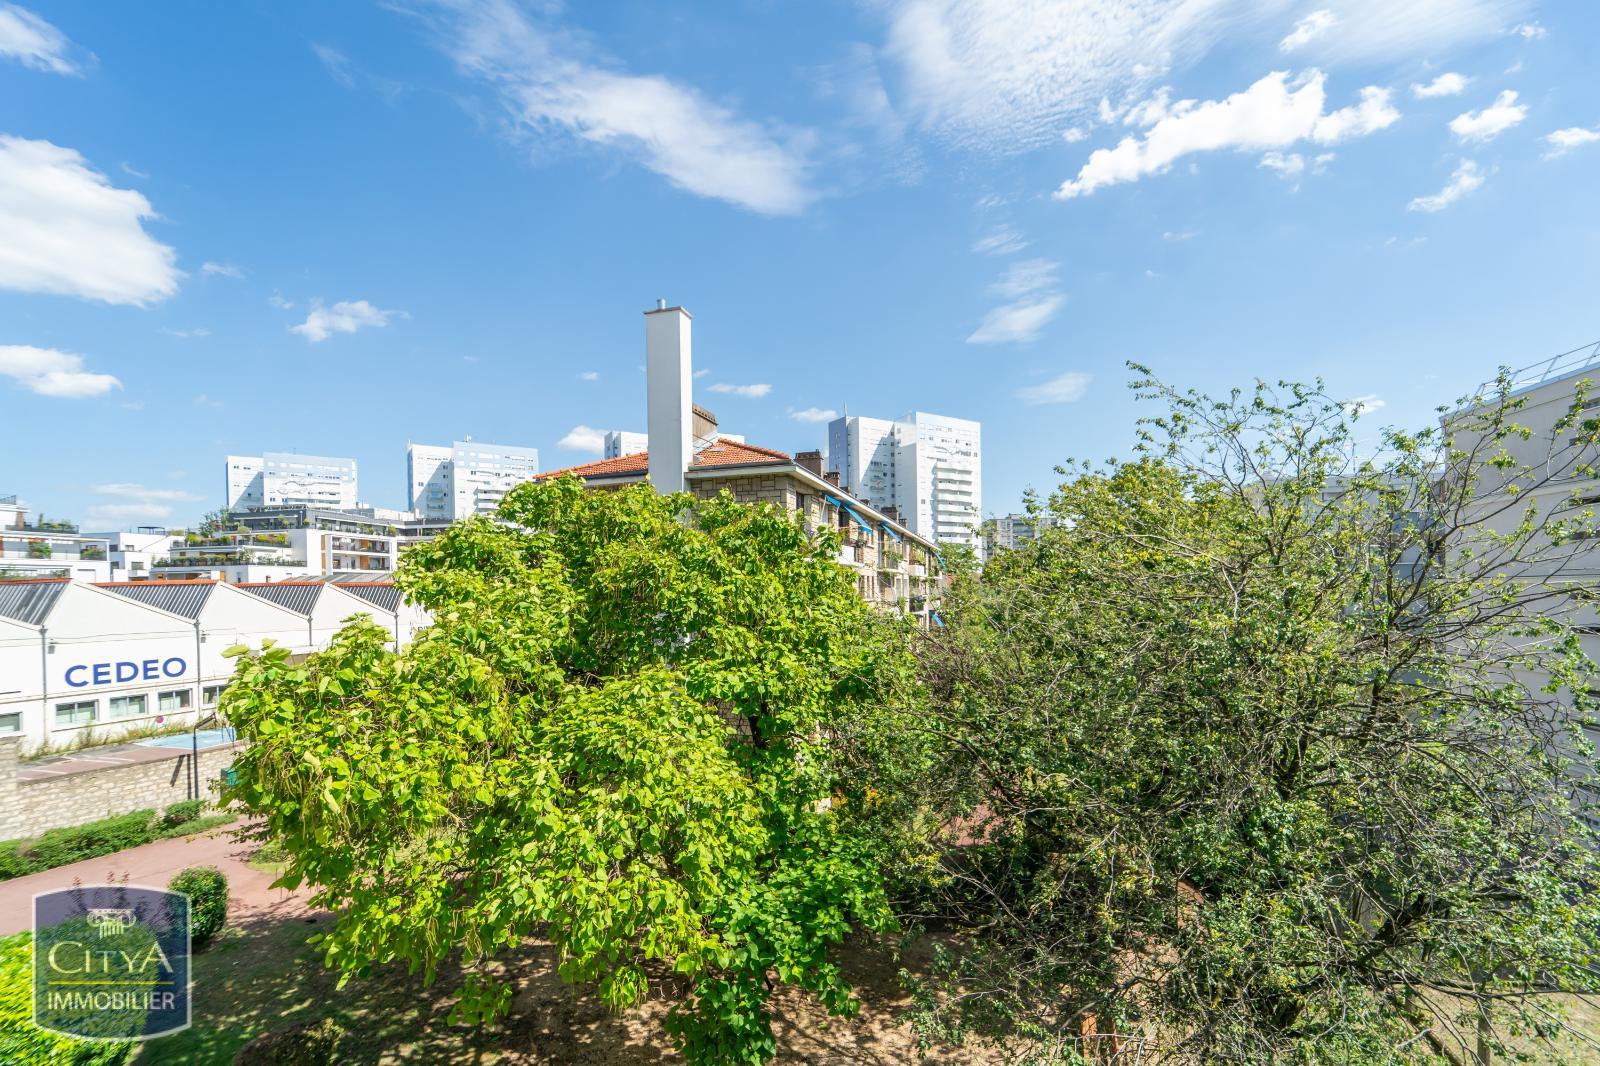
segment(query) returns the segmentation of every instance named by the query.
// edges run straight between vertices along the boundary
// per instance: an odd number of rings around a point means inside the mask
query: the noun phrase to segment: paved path
[[[180,870],[193,865],[214,865],[229,879],[229,924],[252,921],[301,918],[313,912],[306,904],[308,893],[304,888],[294,893],[270,886],[276,875],[250,867],[246,861],[257,845],[235,841],[232,834],[241,822],[192,837],[173,838],[0,883],[0,936],[30,929],[33,894],[83,884],[125,883],[163,889]]]

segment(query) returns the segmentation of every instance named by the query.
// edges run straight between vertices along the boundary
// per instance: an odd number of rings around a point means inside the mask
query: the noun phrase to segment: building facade
[[[983,521],[981,528],[984,544],[985,559],[998,551],[1017,549],[1037,539],[1042,532],[1058,525],[1061,519],[1052,514],[1041,512],[1037,514],[1014,513]]]
[[[113,741],[128,734],[196,723],[214,712],[235,665],[223,652],[239,642],[258,647],[268,638],[298,654],[324,649],[350,615],[364,614],[393,634],[393,646],[408,643],[428,620],[423,612],[403,603],[392,583],[365,581],[338,574],[338,579],[280,583],[258,588],[205,581],[82,582],[63,579],[0,581],[0,736],[21,736],[27,751]]]
[[[604,434],[604,459],[619,458],[623,456],[643,453],[648,450],[648,437],[646,433],[612,430]]]
[[[386,577],[398,567],[399,525],[372,515],[372,510],[337,510],[300,505],[262,508],[230,515],[229,526],[204,532],[192,531],[176,539],[168,555],[153,561],[150,573],[165,580],[216,579],[234,583],[292,580],[327,571],[353,571]]]
[[[415,516],[424,519],[462,520],[473,515],[493,513],[508,490],[537,476],[539,463],[538,451],[534,448],[478,442],[470,439],[453,442],[449,447],[412,444],[408,446],[408,506]]]
[[[358,485],[357,462],[352,458],[329,457],[276,452],[270,452],[258,457],[227,456],[225,460],[225,509],[234,512],[266,507],[301,506],[346,509],[358,506]]]
[[[807,530],[835,529],[842,542],[836,560],[852,572],[858,592],[868,603],[909,613],[925,624],[936,620],[943,579],[937,544],[905,525],[892,505],[875,506],[843,489],[838,473],[825,472],[819,451],[794,455],[746,443],[741,436],[722,433],[712,412],[693,403],[689,313],[663,304],[646,314],[648,447],[644,452],[625,454],[543,475],[548,478],[567,473],[602,491],[647,481],[661,491],[685,491],[705,500],[726,491],[743,503],[770,503],[802,516]]]
[[[110,575],[109,540],[103,535],[81,535],[76,523],[29,517],[29,505],[12,495],[0,497],[0,578],[63,577],[92,581],[108,579]]]
[[[828,469],[839,474],[842,488],[877,506],[894,506],[913,530],[940,543],[961,544],[981,551],[980,527],[982,510],[981,429],[980,422],[918,411],[896,420],[847,415],[831,422],[828,429]]]

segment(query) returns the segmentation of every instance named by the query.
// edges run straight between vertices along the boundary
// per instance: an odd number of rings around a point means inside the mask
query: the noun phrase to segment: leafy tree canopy
[[[1070,468],[1048,507],[1063,523],[960,583],[924,665],[934,700],[927,719],[941,761],[926,783],[926,803],[964,838],[945,847],[915,902],[961,929],[970,946],[920,990],[921,1020],[931,1033],[1008,1039],[1045,1062],[1113,1049],[1116,1032],[1144,1039],[1141,1061],[1216,1063],[1458,1062],[1560,1029],[1556,991],[1596,991],[1600,910],[1593,836],[1580,817],[1581,722],[1593,722],[1595,676],[1579,645],[1567,543],[1594,523],[1566,480],[1594,451],[1597,423],[1583,419],[1583,392],[1554,430],[1560,456],[1533,455],[1508,384],[1426,432],[1356,433],[1352,413],[1315,387],[1265,386],[1218,400],[1142,381],[1138,389],[1167,410],[1146,423],[1133,460]],[[926,849],[915,836],[903,842],[913,858]]]
[[[340,913],[325,943],[329,963],[352,975],[397,959],[430,974],[454,950],[484,965],[463,990],[458,1018],[486,1018],[507,1008],[511,991],[491,976],[493,956],[531,936],[557,944],[564,979],[591,984],[616,1009],[645,996],[652,974],[671,970],[690,991],[669,1013],[668,1028],[691,1062],[760,1063],[775,1052],[766,1006],[773,978],[810,990],[839,1015],[856,1006],[829,953],[852,926],[883,929],[890,923],[871,841],[846,814],[869,783],[850,767],[843,739],[864,733],[911,672],[905,623],[872,612],[855,594],[827,533],[814,543],[795,518],[773,509],[655,494],[648,486],[593,493],[571,478],[521,486],[506,497],[497,521],[473,519],[410,551],[397,581],[435,620],[397,655],[378,626],[353,621],[326,650],[294,664],[282,647],[243,653],[224,711],[252,743],[239,760],[236,794],[265,818],[292,858],[284,882],[315,885],[315,902]]]

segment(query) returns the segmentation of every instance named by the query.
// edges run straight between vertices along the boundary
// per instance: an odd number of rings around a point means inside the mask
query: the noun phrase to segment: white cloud
[[[888,23],[885,52],[900,70],[896,99],[914,122],[951,143],[973,149],[1009,151],[1050,144],[1064,127],[1095,115],[1101,101],[1100,121],[1110,123],[1117,114],[1109,101],[1149,87],[1203,58],[1217,42],[1236,42],[1280,30],[1285,3],[1257,0],[915,0],[882,0]],[[1526,15],[1532,0],[1341,0],[1327,5],[1338,13],[1338,28],[1316,42],[1318,54],[1343,65],[1393,61],[1444,52],[1459,45],[1500,35],[1511,20]]]
[[[80,72],[80,63],[71,57],[76,50],[69,39],[54,26],[25,9],[10,3],[0,2],[0,56],[10,57],[33,69],[60,74],[75,74]]]
[[[175,294],[180,276],[173,249],[152,239],[142,228],[142,220],[157,217],[149,201],[137,191],[115,188],[76,151],[47,142],[0,135],[0,286],[26,292],[68,294],[115,304],[141,305]]]
[[[570,33],[546,29],[509,0],[487,0],[473,4],[444,0],[416,0],[414,5],[435,29],[441,45],[460,70],[493,86],[521,132],[536,135],[560,130],[592,145],[623,150],[676,186],[697,196],[719,199],[764,215],[792,215],[804,210],[818,195],[810,185],[805,133],[789,135],[744,118],[692,88],[666,77],[625,73],[609,56],[594,55]]]
[[[789,412],[791,418],[797,421],[805,423],[821,423],[830,421],[838,417],[838,412],[833,409],[823,409],[815,407],[810,407],[802,410],[794,410]]]
[[[737,385],[725,383],[717,383],[710,386],[709,390],[715,393],[735,395],[746,398],[761,398],[766,396],[771,392],[772,386],[764,383],[743,385]]]
[[[1545,160],[1556,158],[1574,149],[1600,140],[1600,128],[1569,127],[1554,131],[1546,136],[1545,140],[1551,147],[1544,155]]]
[[[1082,372],[1068,372],[1040,384],[1022,388],[1016,391],[1015,395],[1030,405],[1058,404],[1074,402],[1083,397],[1093,376]]]
[[[207,261],[202,264],[201,273],[207,276],[218,276],[241,280],[245,277],[243,270],[235,265]]]
[[[1448,127],[1463,142],[1487,142],[1506,130],[1520,124],[1526,117],[1528,110],[1527,106],[1517,104],[1518,92],[1504,89],[1498,96],[1493,104],[1478,111],[1468,111],[1451,120]]]
[[[404,313],[376,308],[366,300],[350,301],[341,301],[329,307],[324,307],[320,300],[316,300],[305,322],[289,327],[292,332],[299,333],[313,343],[322,341],[336,333],[353,333],[364,327],[385,327],[391,318]]]
[[[1515,26],[1511,32],[1525,40],[1536,40],[1545,38],[1549,33],[1538,21],[1532,21]]]
[[[181,339],[202,338],[210,335],[209,329],[202,327],[197,327],[189,329],[175,329],[167,327],[162,327],[161,332]]]
[[[268,303],[275,308],[282,310],[286,310],[291,309],[295,306],[294,302],[282,296],[281,292],[275,291],[268,299]]]
[[[1258,166],[1272,170],[1285,179],[1293,178],[1301,174],[1305,168],[1305,161],[1303,156],[1298,153],[1267,152],[1261,157]]]
[[[1356,397],[1349,401],[1345,405],[1352,413],[1361,414],[1371,414],[1385,407],[1387,402],[1375,394],[1369,394]]]
[[[1087,130],[1081,126],[1071,126],[1062,131],[1061,137],[1064,142],[1070,144],[1080,142],[1087,138],[1088,134]]]
[[[310,46],[314,54],[334,80],[346,88],[353,88],[356,84],[350,59],[340,50],[319,42],[312,42]]]
[[[1407,205],[1409,210],[1431,213],[1442,210],[1481,186],[1485,179],[1477,163],[1472,160],[1463,160],[1457,167],[1446,185],[1439,193],[1415,198]]]
[[[1192,229],[1177,231],[1165,231],[1162,235],[1162,239],[1169,242],[1184,242],[1192,239],[1199,235],[1200,231]]]
[[[99,495],[140,499],[148,501],[198,502],[205,498],[196,494],[177,489],[168,489],[152,488],[136,483],[109,483],[92,486],[92,491]]]
[[[1008,226],[1000,226],[974,243],[971,250],[977,253],[992,255],[1009,255],[1020,251],[1028,246],[1029,242],[1019,233]]]
[[[975,331],[966,338],[968,344],[1022,343],[1036,340],[1041,330],[1055,317],[1066,298],[1059,294],[1048,294],[1037,298],[1022,299],[993,309],[986,314]]]
[[[142,503],[100,504],[90,506],[85,512],[86,524],[91,527],[110,529],[136,525],[158,525],[174,515],[174,508],[164,504],[148,502]]]
[[[221,409],[224,405],[222,401],[203,393],[195,396],[193,402],[197,406],[209,407],[215,409]]]
[[[1296,22],[1291,32],[1280,41],[1280,50],[1286,53],[1299,49],[1332,29],[1339,20],[1330,9],[1320,9],[1307,15]]]
[[[1059,263],[1044,259],[1033,259],[1015,263],[998,279],[989,286],[990,292],[1008,302],[990,310],[966,341],[971,344],[1021,343],[1035,340],[1043,328],[1059,311],[1066,298],[1055,290]]]
[[[702,368],[694,371],[693,376],[694,379],[699,379],[705,377],[710,374],[710,368]],[[640,369],[644,369],[642,366]]]
[[[604,434],[599,430],[581,424],[572,428],[558,443],[558,447],[566,450],[601,454],[604,450]]]
[[[1451,72],[1444,72],[1427,84],[1412,83],[1412,93],[1417,98],[1422,99],[1457,95],[1464,91],[1470,79],[1462,74]]]
[[[597,371],[585,371],[578,375],[579,379],[586,382],[595,382],[599,380],[599,375]]]
[[[990,285],[990,291],[1004,298],[1015,298],[1052,287],[1056,282],[1059,263],[1044,259],[1031,259],[1015,263],[996,281]]]
[[[123,385],[114,375],[86,371],[83,367],[83,357],[72,353],[23,345],[0,345],[0,376],[9,377],[26,389],[40,395],[61,398],[79,398],[103,395]]]
[[[1371,85],[1361,90],[1359,104],[1325,113],[1325,75],[1312,70],[1291,84],[1286,71],[1265,75],[1246,90],[1219,101],[1181,101],[1141,137],[1126,137],[1115,148],[1095,150],[1074,179],[1064,182],[1055,195],[1062,199],[1088,195],[1108,185],[1134,181],[1150,174],[1163,172],[1179,159],[1193,153],[1226,149],[1249,150],[1283,149],[1306,139],[1319,144],[1331,144],[1386,128],[1401,117],[1391,104],[1391,91]]]

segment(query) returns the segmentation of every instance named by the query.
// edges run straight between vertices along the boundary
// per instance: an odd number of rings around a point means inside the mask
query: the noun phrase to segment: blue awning
[[[936,611],[932,611],[929,616],[932,623],[943,628],[945,624],[940,614]]]
[[[903,539],[886,523],[882,525],[882,532],[899,543]]]
[[[831,503],[846,513],[863,529],[870,530],[873,526],[846,503],[832,495],[824,494],[824,499]]]

